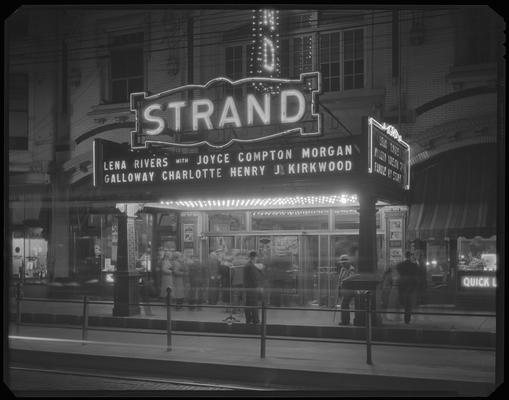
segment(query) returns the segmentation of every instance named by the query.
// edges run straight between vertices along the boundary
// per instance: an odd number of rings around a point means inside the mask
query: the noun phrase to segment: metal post
[[[170,305],[171,293],[171,289],[169,286],[166,291],[167,292],[166,297],[166,302],[167,322],[167,351],[171,351],[172,342],[171,341],[172,328],[171,323],[172,325],[171,318],[171,310]]]
[[[84,295],[83,302],[83,312],[82,333],[82,345],[86,344],[87,337],[88,321],[88,297]]]
[[[262,314],[261,317],[261,341],[260,356],[261,358],[265,358],[266,352],[266,315],[265,300],[262,300],[261,309]]]
[[[16,286],[16,335],[20,336],[19,335],[19,330],[21,322],[21,282],[18,282]]]
[[[366,342],[367,358],[366,362],[370,365],[372,364],[371,343],[371,319],[372,315],[371,304],[372,299],[371,298],[371,293],[369,290],[366,295],[367,299],[366,310]]]

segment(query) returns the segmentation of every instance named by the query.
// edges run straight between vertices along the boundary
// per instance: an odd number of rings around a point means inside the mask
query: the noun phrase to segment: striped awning
[[[411,201],[410,205],[407,232],[407,240],[464,236],[471,237],[476,235],[487,237],[496,233],[496,206],[497,186],[496,149],[494,145],[476,145],[443,154],[413,169]]]

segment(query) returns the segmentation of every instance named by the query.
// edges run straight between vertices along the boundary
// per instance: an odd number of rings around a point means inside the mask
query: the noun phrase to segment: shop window
[[[13,276],[17,276],[27,282],[41,281],[47,278],[47,255],[48,245],[47,241],[42,235],[43,228],[37,227],[28,227],[23,231],[14,231],[12,237],[12,272]]]
[[[328,229],[328,210],[269,210],[265,211],[254,211],[252,214],[252,230],[321,230]]]
[[[497,267],[496,246],[496,237],[487,238],[477,237],[469,239],[465,237],[459,237],[457,242],[458,258],[458,270],[463,271],[496,271]]]
[[[280,44],[281,52],[281,78],[290,78],[294,79],[299,78],[300,74],[304,72],[308,72],[312,71],[312,36],[310,35],[281,40],[281,46]]]
[[[143,44],[144,36],[142,32],[136,32],[112,37],[110,43],[110,101],[113,103],[129,102],[129,97],[130,93],[143,91],[144,87],[144,67]]]
[[[461,11],[457,19],[458,23],[456,35],[456,51],[455,66],[463,66],[490,63],[494,63],[496,59],[497,38],[496,33],[497,24],[494,20],[494,15],[488,7],[465,10]]]
[[[364,36],[363,29],[357,29],[355,30],[348,30],[341,32],[322,33],[320,36],[320,70],[322,74],[322,88],[324,92],[364,88],[364,48],[363,44]]]
[[[28,114],[29,86],[28,74],[24,73],[14,73],[9,75],[9,97],[8,101],[9,107],[9,150],[28,150]]]

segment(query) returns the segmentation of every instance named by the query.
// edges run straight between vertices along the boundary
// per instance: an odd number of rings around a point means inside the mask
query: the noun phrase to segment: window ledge
[[[109,114],[123,114],[131,112],[130,108],[130,104],[127,102],[125,103],[103,104],[97,105],[92,107],[92,111],[88,112],[87,115],[91,116]]]
[[[455,84],[476,82],[483,81],[491,81],[497,78],[497,68],[495,63],[488,63],[484,64],[479,64],[464,66],[459,66],[451,67],[449,74],[446,76],[446,80],[450,83]]]

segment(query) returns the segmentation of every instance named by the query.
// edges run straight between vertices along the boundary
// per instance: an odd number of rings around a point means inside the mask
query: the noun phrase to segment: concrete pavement
[[[401,313],[382,314],[382,324],[373,327],[373,340],[397,342],[496,348],[496,318],[488,312],[478,312],[456,311],[453,307],[437,306],[417,307],[410,326],[403,323]],[[358,326],[338,326],[341,312],[328,309],[315,307],[314,309],[294,309],[290,310],[272,309],[267,310],[267,334],[272,335],[323,338],[339,338],[364,340],[365,328]],[[227,319],[230,315],[224,305],[216,308],[204,307],[200,310],[192,310],[186,307],[179,311],[171,308],[173,330],[203,332],[250,334],[256,332],[243,323],[245,319],[241,308],[234,309],[235,324],[227,324]],[[166,309],[164,303],[153,300],[150,307],[141,307],[140,315],[121,318],[112,316],[112,301],[103,301],[99,304],[92,301],[89,305],[89,326],[107,326],[123,328],[166,329]],[[83,305],[81,300],[58,301],[52,300],[37,300],[26,298],[21,303],[20,309],[22,322],[80,324],[83,313]],[[15,301],[11,299],[10,306],[11,320],[15,319]],[[460,312],[465,315],[452,315]]]

